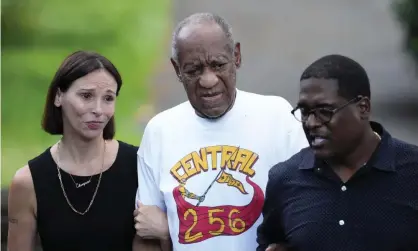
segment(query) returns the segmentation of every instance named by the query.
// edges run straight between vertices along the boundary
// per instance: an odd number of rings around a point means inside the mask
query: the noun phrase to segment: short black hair
[[[307,67],[301,76],[300,81],[312,78],[335,79],[338,83],[338,94],[342,97],[348,100],[352,99],[358,96],[363,96],[371,98],[370,84],[368,76],[364,68],[359,63],[348,57],[336,54],[332,54],[320,58]]]
[[[66,57],[58,69],[49,87],[46,99],[42,121],[42,126],[43,130],[52,135],[63,135],[63,124],[62,111],[61,107],[56,107],[54,103],[56,95],[58,90],[65,93],[70,88],[74,81],[90,73],[100,69],[103,69],[113,76],[117,84],[117,90],[116,95],[118,95],[122,85],[122,79],[116,67],[106,58],[98,53],[87,51],[77,51]],[[104,128],[103,136],[104,140],[113,139],[115,133],[115,124],[114,117],[112,117]]]

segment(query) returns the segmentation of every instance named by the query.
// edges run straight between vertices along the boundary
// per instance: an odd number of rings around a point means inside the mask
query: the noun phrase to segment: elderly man
[[[339,55],[328,55],[317,60],[304,71],[301,78],[299,100],[296,110],[300,110],[301,114],[297,119],[301,121],[310,145],[286,161],[278,164],[270,170],[263,213],[265,218],[258,231],[258,251],[264,251],[268,244],[275,243],[288,250],[309,251],[313,250],[328,251],[372,251],[418,250],[418,147],[392,137],[381,124],[370,121],[371,109],[369,80],[365,70],[355,60]]]
[[[287,159],[308,145],[301,126],[290,113],[292,107],[285,99],[275,96],[265,96],[238,90],[236,86],[236,73],[241,64],[241,50],[240,43],[235,43],[230,27],[224,19],[216,15],[205,13],[199,13],[191,16],[180,22],[174,32],[172,44],[172,65],[188,96],[188,101],[165,111],[152,118],[146,127],[138,154],[138,199],[141,203],[137,212],[136,227],[139,235],[144,238],[156,238],[167,240],[168,232],[164,234],[164,219],[168,219],[169,233],[175,251],[227,251],[252,251],[256,249],[256,228],[262,221],[262,210],[269,169],[276,163]],[[166,213],[166,217],[159,210]]]

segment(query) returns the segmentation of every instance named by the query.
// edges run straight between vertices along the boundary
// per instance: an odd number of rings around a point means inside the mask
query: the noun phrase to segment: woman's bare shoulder
[[[18,169],[15,174],[11,182],[11,184],[10,186],[16,189],[29,189],[33,190],[34,186],[33,185],[32,175],[28,165],[25,165],[25,166]]]
[[[36,205],[33,204],[36,203],[34,187],[32,176],[31,172],[28,165],[26,165],[23,167],[18,169],[15,174],[11,181],[9,189],[9,202],[20,204],[30,203],[32,207]]]

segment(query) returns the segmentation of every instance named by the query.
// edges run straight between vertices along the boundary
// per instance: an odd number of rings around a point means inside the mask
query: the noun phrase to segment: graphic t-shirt
[[[308,145],[300,123],[290,113],[292,107],[285,99],[275,96],[265,96],[237,90],[237,96],[233,108],[220,119],[210,120],[198,117],[188,101],[155,116],[146,127],[138,153],[138,176],[139,186],[136,198],[146,205],[156,205],[167,213],[171,238],[175,251],[252,251],[256,249],[256,229],[262,221],[262,210],[269,169],[278,162],[284,161]]]

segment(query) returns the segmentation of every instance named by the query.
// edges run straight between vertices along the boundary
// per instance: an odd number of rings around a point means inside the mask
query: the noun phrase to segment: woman
[[[114,65],[106,58],[98,54],[90,52],[78,51],[67,57],[58,70],[49,88],[43,117],[42,126],[45,131],[53,135],[62,135],[61,140],[38,156],[29,161],[27,165],[17,171],[11,183],[9,195],[9,219],[8,250],[30,251],[34,248],[35,236],[39,234],[44,251],[119,250],[117,251],[132,250],[135,233],[133,216],[137,186],[136,157],[137,147],[113,139],[115,132],[114,116],[116,99],[122,86],[121,77]]]

